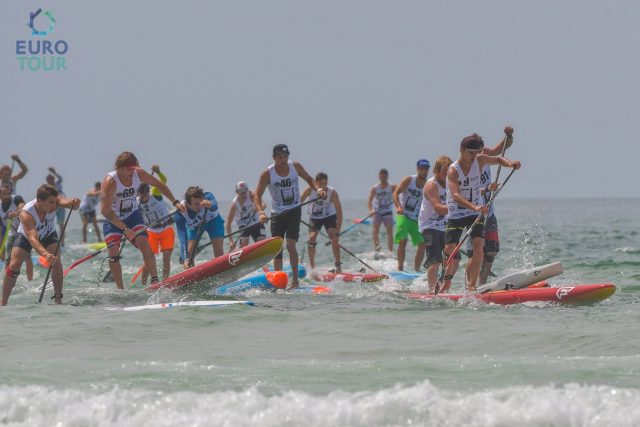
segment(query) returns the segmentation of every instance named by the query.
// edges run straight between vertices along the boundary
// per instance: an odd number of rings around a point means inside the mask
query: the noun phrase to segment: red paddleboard
[[[309,276],[313,281],[328,282],[338,281],[349,282],[362,282],[366,283],[375,282],[381,281],[388,278],[387,274],[377,273],[313,273]]]
[[[609,297],[615,293],[616,287],[612,284],[581,284],[569,286],[555,287],[545,287],[541,284],[537,284],[531,287],[515,290],[505,290],[488,292],[483,294],[470,294],[466,295],[458,294],[440,294],[436,295],[427,293],[408,293],[404,294],[407,298],[424,300],[435,299],[446,299],[456,301],[463,299],[478,299],[484,302],[505,305],[517,304],[527,302],[548,302],[560,304],[588,304],[601,301]]]
[[[173,289],[188,286],[199,286],[203,285],[215,287],[235,281],[253,272],[273,259],[282,249],[282,240],[279,236],[261,241],[195,266],[172,276],[159,283],[145,287],[146,291],[154,291],[161,288]]]

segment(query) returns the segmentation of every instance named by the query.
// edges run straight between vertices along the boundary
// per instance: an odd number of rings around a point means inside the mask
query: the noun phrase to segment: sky
[[[515,126],[515,142],[506,157],[522,160],[523,168],[515,174],[500,197],[637,197],[636,172],[640,145],[633,140],[640,115],[638,72],[640,61],[640,1],[497,1],[265,0],[157,2],[148,0],[66,1],[1,0],[0,17],[0,163],[10,164],[10,155],[17,152],[31,169],[19,189],[30,200],[52,164],[63,175],[66,194],[80,196],[112,169],[115,158],[122,150],[134,151],[145,168],[157,162],[169,177],[169,186],[180,196],[189,185],[201,185],[222,200],[232,199],[235,181],[244,180],[254,187],[261,171],[271,163],[272,145],[283,142],[311,174],[324,170],[342,198],[364,199],[382,167],[388,168],[393,182],[414,172],[417,159],[426,158],[433,162],[441,154],[457,159],[460,139],[475,131],[489,143],[499,142],[506,124]],[[16,40],[65,40],[67,71],[21,71],[16,53]],[[40,8],[50,11],[56,18],[55,31],[46,37],[31,36],[28,13]]]

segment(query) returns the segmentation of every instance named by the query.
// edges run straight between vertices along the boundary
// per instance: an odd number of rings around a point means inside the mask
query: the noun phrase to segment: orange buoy
[[[48,262],[44,256],[40,256],[38,260],[39,264],[43,267],[45,268],[49,268],[50,266],[49,262]]]
[[[270,284],[276,288],[281,289],[285,289],[288,284],[288,276],[285,272],[281,271],[271,271],[266,273],[267,280]]]

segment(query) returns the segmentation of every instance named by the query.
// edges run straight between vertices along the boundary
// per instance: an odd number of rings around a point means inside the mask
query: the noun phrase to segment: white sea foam
[[[398,386],[384,390],[351,393],[338,391],[318,396],[296,391],[290,391],[275,395],[265,395],[255,388],[238,391],[217,392],[208,394],[114,389],[102,393],[73,389],[54,389],[42,386],[0,386],[0,423],[15,426],[174,426],[178,425],[201,426],[379,426],[411,425],[432,426],[633,426],[640,424],[640,390],[571,384],[560,387],[530,387],[524,386],[465,393],[443,391],[425,382],[412,386]]]

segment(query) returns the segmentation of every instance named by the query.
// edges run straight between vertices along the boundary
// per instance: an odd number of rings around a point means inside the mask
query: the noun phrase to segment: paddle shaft
[[[373,271],[377,273],[377,270],[375,269],[365,262],[352,252],[340,244],[337,245],[348,254],[350,255],[357,260],[366,267]],[[303,220],[301,220],[301,223],[308,227],[311,227],[311,225]],[[321,231],[319,233],[326,238],[330,237]]]
[[[194,261],[199,242],[202,236],[204,230],[204,226],[206,222],[206,216],[208,209],[204,207],[204,210],[200,224],[199,224],[195,239],[193,248],[190,255],[188,259],[188,266],[191,267],[194,265]]]
[[[447,260],[443,264],[442,270],[434,291],[435,295],[439,293],[440,283],[444,281],[444,276],[450,264],[468,237],[471,233],[473,229],[484,217],[481,213],[467,230],[465,234],[461,240],[451,253],[447,256]],[[496,191],[492,194],[490,200],[484,205],[488,208],[490,208],[494,200],[502,189],[506,184],[517,169],[513,168],[505,180]]]
[[[345,234],[349,231],[353,229],[364,222],[365,221],[370,218],[374,215],[378,213],[379,212],[373,212],[368,215],[360,220],[360,222],[357,222],[341,232],[336,235],[341,236]],[[325,246],[329,246],[331,243],[331,241],[325,242]]]
[[[62,228],[60,237],[57,242],[56,247],[54,252],[54,256],[58,256],[59,251],[61,244],[61,242],[64,236],[68,222],[73,211],[71,208],[66,219]],[[41,303],[43,298],[46,287],[53,267],[53,262],[49,266],[42,288],[38,301],[38,303]],[[57,261],[60,262],[60,260]]]

